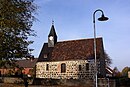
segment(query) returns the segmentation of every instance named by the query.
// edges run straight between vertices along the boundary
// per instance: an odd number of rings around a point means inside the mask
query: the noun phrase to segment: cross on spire
[[[52,20],[52,25],[54,25],[54,20]]]

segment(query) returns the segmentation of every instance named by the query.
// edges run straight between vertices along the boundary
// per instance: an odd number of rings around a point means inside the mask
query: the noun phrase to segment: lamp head
[[[99,18],[97,19],[100,21],[106,21],[110,18],[104,16],[104,14],[101,14],[103,15]]]

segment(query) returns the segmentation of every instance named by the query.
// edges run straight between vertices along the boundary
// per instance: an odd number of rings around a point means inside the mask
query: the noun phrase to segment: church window
[[[81,67],[82,68],[80,64],[79,66],[79,71],[81,71]]]
[[[47,58],[49,56],[46,54],[44,54],[44,58]]]
[[[89,70],[89,63],[86,63],[86,70]]]
[[[66,71],[66,65],[67,64],[63,63],[61,65],[61,73],[65,73]]]
[[[46,71],[50,70],[49,69],[49,64],[46,64]]]

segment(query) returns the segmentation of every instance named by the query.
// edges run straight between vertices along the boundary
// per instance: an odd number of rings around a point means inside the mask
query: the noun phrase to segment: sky
[[[38,57],[42,47],[45,42],[47,42],[48,38],[48,34],[49,34],[52,23],[52,20],[54,20],[54,24],[58,38],[58,41],[74,40],[88,38],[93,38],[93,14],[95,10],[100,9],[104,11],[105,16],[109,17],[109,20],[104,22],[99,22],[101,21],[96,20],[96,30],[97,37],[103,37],[103,41],[104,47],[105,50],[112,60],[112,64],[111,66],[112,68],[117,67],[121,71],[124,67],[129,66],[130,68],[130,59],[129,61],[130,55],[130,28],[130,0],[35,0],[35,4],[38,6],[37,13],[35,16],[38,20],[34,22],[32,29],[36,31],[37,37],[33,37],[34,43],[30,47],[34,48],[35,49],[33,53],[32,54],[36,57]],[[95,16],[96,18],[100,17],[101,13],[102,12],[97,12]]]

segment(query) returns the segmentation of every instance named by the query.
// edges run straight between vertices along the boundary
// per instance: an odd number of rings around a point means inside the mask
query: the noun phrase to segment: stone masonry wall
[[[36,78],[45,78],[60,79],[84,79],[82,78],[88,79],[92,79],[94,75],[93,72],[94,74],[93,68],[94,68],[93,64],[94,65],[91,61],[91,63],[89,63],[89,68],[88,70],[86,69],[88,62],[87,60],[74,60],[76,61],[70,60],[72,61],[64,61],[48,62],[38,62],[36,65]],[[61,65],[64,64],[65,64],[65,72],[61,72]]]

